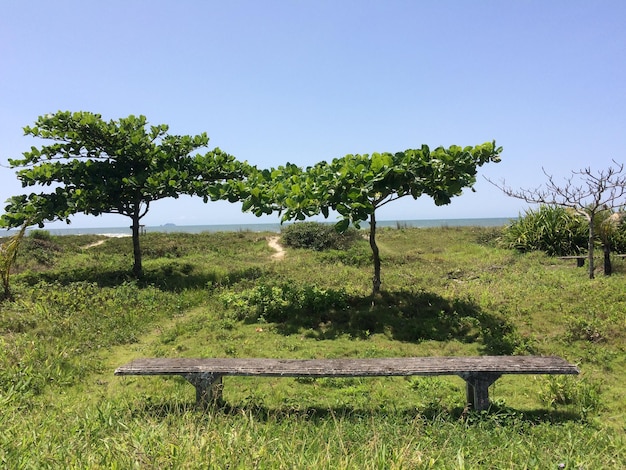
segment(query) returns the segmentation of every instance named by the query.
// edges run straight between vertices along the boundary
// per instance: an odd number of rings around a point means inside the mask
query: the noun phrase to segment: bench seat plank
[[[449,375],[472,372],[489,372],[503,374],[578,374],[578,368],[561,358],[549,356],[483,356],[457,357],[448,357],[364,358],[352,359],[282,359],[260,358],[157,358],[137,359],[126,365],[120,367],[115,371],[115,375],[184,375],[192,373],[211,373],[223,375],[244,376],[342,377],[365,376]]]

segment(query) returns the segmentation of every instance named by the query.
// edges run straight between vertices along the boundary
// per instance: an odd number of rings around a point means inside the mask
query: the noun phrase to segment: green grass
[[[539,253],[520,254],[495,247],[496,230],[479,228],[381,229],[379,236],[382,260],[383,294],[372,300],[368,244],[365,240],[344,251],[288,250],[284,261],[273,260],[264,234],[248,232],[205,234],[148,234],[143,236],[145,279],[137,283],[129,277],[132,260],[130,239],[112,239],[87,249],[98,237],[55,237],[23,245],[12,282],[15,301],[0,303],[0,466],[8,468],[554,468],[623,468],[626,464],[626,353],[626,307],[623,289],[626,264],[616,259],[614,276],[588,280],[586,271]],[[422,355],[467,355],[488,354],[557,354],[580,366],[580,377],[504,376],[490,390],[494,404],[488,413],[463,413],[464,382],[456,377],[317,379],[225,377],[224,407],[207,413],[194,409],[195,389],[181,378],[114,377],[114,368],[136,357],[384,357]]]

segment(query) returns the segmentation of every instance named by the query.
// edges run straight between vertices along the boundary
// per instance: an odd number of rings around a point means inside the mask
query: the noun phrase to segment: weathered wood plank
[[[564,260],[568,260],[572,259],[577,261],[577,267],[583,267],[585,263],[585,260],[589,257],[586,255],[575,255],[571,256],[561,256],[558,258]]]
[[[138,359],[115,370],[115,375],[183,375],[191,373],[212,373],[222,375],[245,376],[345,377],[360,376],[450,375],[475,372],[485,372],[505,374],[578,374],[578,368],[559,357],[545,356],[473,356],[469,357],[418,357],[396,358],[320,359],[220,358],[154,358]]]

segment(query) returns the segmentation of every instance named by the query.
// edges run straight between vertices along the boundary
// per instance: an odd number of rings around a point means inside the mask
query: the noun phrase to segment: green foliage
[[[31,230],[28,235],[29,235],[29,238],[38,240],[51,241],[52,237],[49,231],[45,230]]]
[[[318,258],[320,262],[331,264],[337,264],[358,267],[366,266],[371,264],[372,258],[371,252],[364,242],[353,244],[349,249],[333,250],[329,250],[319,253]]]
[[[614,252],[622,254],[626,253],[626,224],[623,220],[615,229],[612,233],[610,240],[610,249]]]
[[[572,341],[581,340],[596,343],[602,342],[606,340],[607,332],[606,334],[607,326],[604,324],[607,323],[593,314],[582,317],[578,317],[572,316],[568,317],[568,339]]]
[[[527,354],[536,352],[532,341],[519,333],[514,324],[502,316],[491,315],[480,312],[472,302],[456,301],[450,303],[423,293],[402,292],[393,294],[385,293],[374,307],[361,298],[348,295],[344,290],[324,289],[314,286],[298,286],[292,282],[279,285],[262,284],[238,293],[222,292],[219,297],[225,309],[223,319],[233,319],[238,321],[272,323],[280,324],[279,329],[286,331],[309,330],[305,333],[309,338],[328,339],[344,334],[366,338],[373,334],[383,334],[399,341],[454,340],[468,343],[481,342],[484,353],[496,355]]]
[[[301,250],[277,263],[263,233],[147,234],[143,238],[154,248],[146,260],[146,280],[129,282],[124,270],[130,239],[110,239],[101,245],[85,249],[95,239],[79,237],[51,237],[60,248],[51,265],[11,277],[15,301],[2,304],[0,318],[0,464],[7,468],[380,468],[625,468],[626,458],[623,412],[626,407],[624,355],[624,263],[616,263],[616,275],[585,283],[571,266],[555,265],[541,251],[525,256],[481,242],[483,229],[470,228],[380,230],[380,251],[388,266],[389,287],[373,305],[363,285],[370,275],[359,263],[340,263],[339,254],[367,248],[362,240],[345,252]],[[194,389],[181,377],[113,377],[114,368],[138,357],[254,357],[315,358],[471,355],[491,353],[558,355],[580,365],[581,378],[505,375],[490,388],[492,407],[488,412],[464,412],[464,381],[457,377],[371,378],[310,380],[285,378],[225,377],[224,407],[205,413],[196,410]],[[290,316],[281,323],[258,317],[257,307],[280,318],[283,303]]]
[[[323,289],[313,286],[299,287],[289,283],[278,285],[279,286],[262,284],[237,294],[227,292],[223,293],[220,297],[225,307],[233,311],[236,319],[249,321],[284,322],[295,316],[307,318],[313,324],[318,323],[331,315],[333,311],[346,309],[348,305],[348,297],[344,290]]]
[[[344,231],[352,224],[359,229],[360,223],[369,219],[370,227],[370,243],[372,248],[374,269],[373,284],[373,294],[379,293],[380,283],[380,260],[376,243],[376,210],[386,204],[406,196],[416,199],[424,195],[430,196],[437,205],[449,204],[452,197],[460,195],[463,189],[474,186],[478,167],[486,163],[500,161],[501,147],[496,147],[495,141],[471,147],[452,146],[448,148],[438,147],[432,150],[425,145],[418,149],[409,149],[403,152],[356,155],[351,154],[335,159],[330,163],[323,161],[304,170],[292,164],[251,174],[247,186],[243,184],[240,194],[244,210],[252,210],[257,216],[276,210],[283,213],[282,220],[304,220],[308,217],[321,213],[327,218],[331,210],[336,211],[342,219],[336,224],[337,230]]]
[[[594,426],[558,420],[554,422],[536,422],[532,415],[505,408],[489,415],[471,416],[471,420],[461,420],[455,413],[439,412],[416,417],[414,413],[391,409],[366,410],[337,407],[331,411],[321,408],[302,410],[286,405],[278,411],[262,406],[201,415],[185,404],[183,398],[166,404],[149,394],[154,401],[148,406],[138,408],[138,402],[126,398],[113,402],[104,398],[92,404],[74,404],[75,414],[37,418],[36,436],[16,427],[4,428],[0,440],[0,458],[18,468],[226,468],[362,469],[445,468],[511,468],[620,469],[624,464],[622,436],[603,432]],[[68,406],[64,399],[59,405]]]
[[[236,199],[225,181],[243,178],[249,167],[238,162],[231,156],[216,148],[203,155],[190,156],[190,153],[206,146],[209,140],[206,133],[194,136],[168,135],[168,125],[149,126],[145,116],[130,116],[106,122],[99,114],[85,112],[59,112],[39,117],[34,127],[24,127],[24,134],[55,142],[23,153],[23,159],[8,159],[12,168],[21,168],[16,174],[24,187],[38,185],[56,187],[52,192],[14,196],[9,199],[4,213],[0,218],[0,226],[15,227],[27,221],[42,226],[44,221],[63,220],[69,222],[71,216],[77,213],[96,215],[107,213],[120,214],[131,218],[134,242],[134,272],[137,277],[142,275],[141,254],[139,244],[139,221],[148,211],[151,202],[170,197],[178,198],[180,194],[201,195],[206,199]]]
[[[473,147],[451,146],[447,149],[442,147],[431,150],[425,145],[418,149],[411,149],[393,154],[389,153],[375,153],[371,155],[349,155],[334,159],[331,163],[321,162],[303,171],[295,166],[290,165],[266,172],[266,177],[274,182],[273,189],[276,203],[285,210],[283,220],[300,220],[321,212],[327,217],[331,209],[337,211],[343,219],[337,226],[344,230],[350,222],[358,227],[360,222],[367,220],[378,207],[404,196],[409,196],[415,199],[423,195],[431,196],[437,205],[449,204],[452,197],[460,195],[463,189],[472,186],[475,182],[477,168],[488,162],[499,162],[501,149],[492,141]]]
[[[18,258],[20,270],[30,268],[35,270],[52,266],[62,250],[62,248],[50,237],[30,236],[24,240],[21,253]]]
[[[26,397],[41,393],[49,386],[67,386],[77,383],[88,373],[99,369],[99,361],[96,356],[102,349],[117,344],[134,343],[146,325],[158,318],[170,316],[177,312],[178,302],[173,302],[169,296],[153,288],[139,288],[135,283],[126,283],[113,288],[102,289],[95,284],[82,282],[66,285],[42,283],[21,292],[15,308],[6,310],[0,318],[0,336],[5,344],[0,353],[0,394],[14,390]]]
[[[476,242],[480,244],[493,247],[497,247],[499,245],[503,235],[504,230],[503,227],[484,227],[477,230],[476,237]]]
[[[609,239],[613,230],[613,224],[604,224],[613,210],[623,207],[626,194],[626,176],[623,175],[624,165],[614,161],[616,167],[609,166],[606,170],[601,170],[595,173],[588,167],[572,172],[572,176],[566,179],[564,183],[557,183],[553,176],[546,174],[548,180],[544,187],[540,187],[532,190],[524,189],[518,190],[496,185],[507,195],[518,198],[530,203],[566,208],[579,215],[586,221],[587,230],[588,270],[589,279],[593,279],[595,275],[595,243],[599,240],[604,249],[605,259],[605,274],[609,275],[613,272],[608,256],[610,249]],[[554,239],[555,233],[546,234],[551,239],[547,248],[555,254],[561,254],[559,241]],[[569,236],[565,235],[555,237],[560,240]]]
[[[63,184],[51,193],[33,194],[12,199],[2,219],[4,226],[16,226],[24,216],[24,211],[31,210],[26,204],[33,204],[39,216],[33,223],[57,219],[66,220],[70,215],[80,212],[96,215],[104,213],[118,213],[129,216],[144,212],[151,201],[193,192],[190,180],[195,183],[200,169],[217,179],[239,176],[234,160],[217,149],[204,156],[202,162],[188,155],[193,151],[208,144],[206,133],[195,136],[172,136],[167,134],[168,125],[149,126],[144,116],[131,116],[114,121],[104,121],[100,115],[86,112],[59,112],[39,117],[34,127],[24,127],[25,135],[57,142],[24,152],[23,159],[9,159],[11,167],[25,167],[18,171],[18,177],[24,186]],[[222,172],[216,172],[218,167],[223,167]]]
[[[529,210],[521,217],[506,228],[501,239],[503,246],[525,252],[538,250],[543,251],[552,256],[562,256],[579,254],[587,249],[588,232],[585,221],[578,215],[562,207],[542,205],[538,210]]]
[[[522,335],[513,323],[503,315],[488,315],[480,314],[479,319],[480,330],[486,354],[497,355],[516,355],[535,354],[537,351],[532,339]]]
[[[282,241],[286,246],[294,248],[306,248],[321,251],[330,249],[339,250],[346,250],[356,240],[360,238],[359,230],[349,229],[343,232],[338,232],[332,225],[315,222],[299,222],[287,226],[282,229]]]
[[[521,252],[540,250],[551,256],[557,256],[578,255],[587,251],[589,232],[588,222],[578,214],[569,209],[558,206],[541,205],[538,210],[529,210],[520,218],[505,228],[499,240],[499,244],[504,247],[515,249]],[[597,242],[615,252],[622,253],[626,252],[626,226],[622,215],[608,210],[596,212],[594,219],[594,233]]]
[[[555,408],[560,405],[574,405],[586,417],[588,413],[599,410],[601,404],[601,387],[599,383],[583,379],[576,378],[568,376],[548,376],[545,381],[545,385],[539,395],[542,402],[547,405]]]

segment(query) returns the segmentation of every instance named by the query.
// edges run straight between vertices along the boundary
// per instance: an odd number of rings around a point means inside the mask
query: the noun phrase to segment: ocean
[[[145,232],[177,233],[228,232],[246,231],[259,232],[279,232],[287,224],[273,223],[260,223],[255,224],[197,225],[177,225],[169,224],[157,226],[148,226],[144,227]],[[377,221],[377,227],[384,227],[403,228],[416,227],[420,228],[433,227],[475,226],[486,227],[495,227],[507,225],[518,217],[510,217],[508,218],[478,218],[456,219],[438,219],[383,221]],[[72,227],[64,228],[43,228],[52,235],[75,235],[96,234],[116,237],[132,235],[129,226],[123,227],[76,228]],[[0,237],[9,236],[17,231],[12,230],[7,232],[0,232]],[[364,221],[360,227],[367,228],[368,224]],[[322,222],[332,224],[335,222]]]

